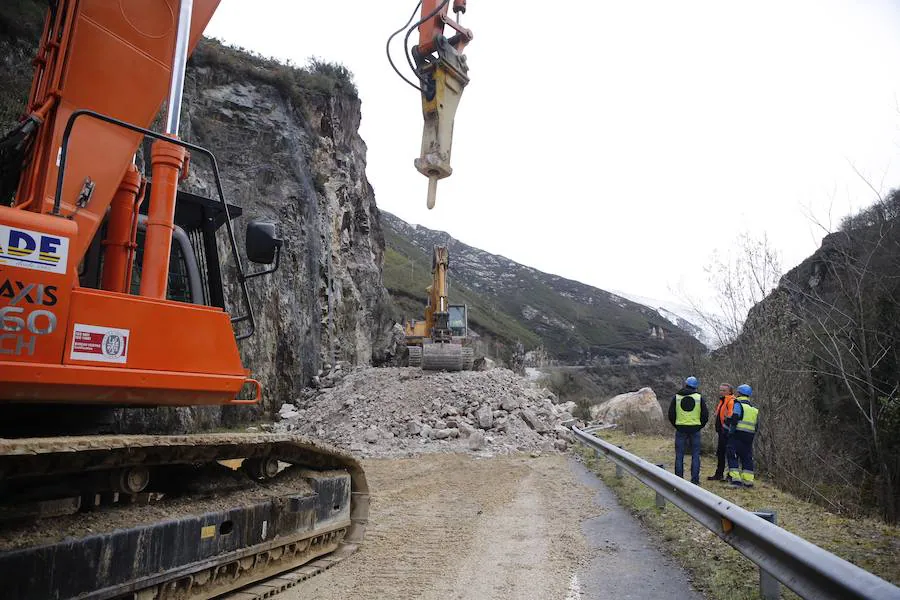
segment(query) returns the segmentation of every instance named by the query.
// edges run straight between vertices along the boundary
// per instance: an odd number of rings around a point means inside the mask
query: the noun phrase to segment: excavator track
[[[472,370],[474,361],[474,354],[472,348],[453,343],[433,343],[423,345],[421,365],[424,370],[451,371]]]
[[[79,508],[84,512],[41,518],[21,518],[0,520],[0,598],[33,599],[79,599],[190,600],[225,596],[237,600],[266,597],[321,572],[352,554],[363,540],[368,515],[369,497],[364,471],[352,456],[316,441],[289,434],[226,433],[171,436],[137,435],[105,435],[47,438],[0,439],[0,507]],[[141,493],[113,492],[136,485],[145,485]],[[241,470],[226,468],[238,464]],[[192,487],[189,494],[181,486]]]

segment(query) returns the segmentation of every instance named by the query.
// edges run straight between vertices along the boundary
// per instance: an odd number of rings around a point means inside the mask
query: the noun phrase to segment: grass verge
[[[662,510],[656,509],[654,492],[629,475],[617,480],[613,463],[603,458],[594,459],[591,451],[579,446],[587,464],[615,492],[623,506],[630,510],[661,543],[669,554],[676,558],[689,573],[695,587],[710,599],[759,599],[757,568],[754,564],[676,507],[669,504]],[[715,457],[703,456],[701,460],[701,479],[704,488],[748,510],[776,510],[779,526],[846,560],[900,586],[900,529],[874,519],[853,519],[832,514],[820,506],[803,501],[779,489],[759,475],[754,489],[734,489],[717,482],[705,481],[715,471]],[[604,431],[601,438],[655,464],[665,464],[671,471],[674,458],[673,437],[629,434],[615,431]],[[798,597],[784,587],[784,598]],[[689,472],[690,457],[686,457],[685,471]]]

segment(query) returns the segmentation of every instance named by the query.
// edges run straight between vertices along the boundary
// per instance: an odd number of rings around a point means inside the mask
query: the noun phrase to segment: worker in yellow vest
[[[759,409],[749,402],[753,392],[751,386],[744,384],[737,387],[732,415],[725,420],[729,430],[727,448],[730,484],[735,487],[752,487],[754,483],[753,441],[758,428]]]
[[[683,466],[685,450],[689,445],[691,452],[691,482],[699,486],[700,463],[701,431],[708,421],[708,413],[706,404],[698,390],[699,382],[696,377],[690,376],[685,380],[683,388],[673,396],[668,412],[668,419],[676,429],[675,442],[675,474],[683,478]]]

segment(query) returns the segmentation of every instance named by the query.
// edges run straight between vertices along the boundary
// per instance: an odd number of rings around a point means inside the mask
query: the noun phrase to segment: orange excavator
[[[239,252],[232,221],[242,210],[228,203],[213,153],[178,137],[186,61],[218,6],[218,0],[50,0],[24,119],[0,141],[0,582],[0,599],[210,598],[242,588],[240,598],[263,597],[323,570],[354,551],[364,538],[369,498],[364,471],[353,457],[312,440],[286,434],[218,433],[171,435],[167,430],[124,435],[109,416],[115,409],[257,404],[264,390],[241,363],[237,342],[254,334],[255,315],[248,293],[249,281],[278,269],[282,244],[272,223],[250,221],[246,231],[246,259],[263,267],[248,270]],[[419,43],[407,54],[422,100],[425,129],[417,168],[430,179],[430,205],[437,180],[448,175],[453,115],[467,77],[462,49],[473,35],[449,17],[450,0],[424,0],[419,19],[407,32],[419,31]],[[210,164],[216,198],[199,197],[178,187],[197,160]],[[237,271],[238,298],[226,298],[218,249],[223,239]],[[152,140],[146,175],[136,167],[136,155],[145,140]],[[167,107],[162,131],[150,130],[164,100]],[[457,17],[465,11],[465,1],[452,1]],[[254,584],[282,573],[273,583]]]

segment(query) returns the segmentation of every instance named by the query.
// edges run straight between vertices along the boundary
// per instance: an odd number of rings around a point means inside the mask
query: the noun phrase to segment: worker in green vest
[[[683,462],[686,448],[690,446],[691,454],[691,482],[699,486],[700,464],[701,430],[706,424],[708,420],[708,412],[704,399],[698,390],[699,382],[696,377],[690,376],[685,380],[683,388],[673,396],[669,406],[668,415],[669,420],[676,429],[675,440],[675,474],[680,477],[684,476]]]
[[[730,479],[731,485],[735,487],[752,487],[754,483],[753,441],[758,428],[759,409],[749,402],[753,392],[751,386],[743,384],[737,387],[732,415],[725,420],[729,429],[727,453]]]

